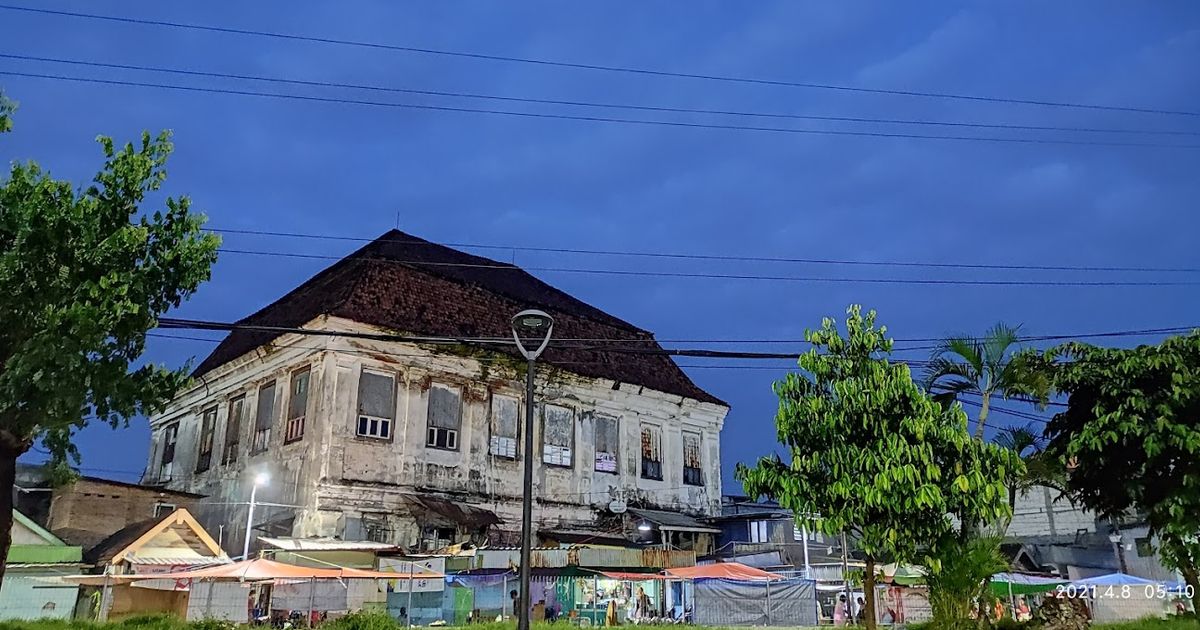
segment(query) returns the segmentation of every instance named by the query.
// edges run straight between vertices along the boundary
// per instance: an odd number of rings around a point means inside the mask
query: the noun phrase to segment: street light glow
[[[254,486],[264,486],[268,484],[270,478],[267,473],[263,472],[256,475],[254,479]]]

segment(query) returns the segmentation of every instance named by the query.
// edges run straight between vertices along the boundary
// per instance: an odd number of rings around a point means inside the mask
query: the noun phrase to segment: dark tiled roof
[[[321,315],[331,315],[418,336],[471,337],[509,337],[511,315],[526,308],[540,308],[555,318],[555,336],[561,338],[620,340],[635,348],[660,349],[653,335],[564,293],[515,266],[468,254],[393,230],[321,272],[270,305],[237,323],[297,328]],[[667,355],[608,353],[600,343],[592,349],[550,347],[540,360],[582,376],[614,380],[711,403],[725,404],[693,383]],[[281,333],[234,331],[196,369],[193,375],[200,376],[275,339]]]
[[[104,564],[113,558],[116,554],[136,541],[156,525],[160,523],[163,519],[149,519],[131,524],[105,538],[90,549],[86,550],[84,557],[86,561],[92,564]]]

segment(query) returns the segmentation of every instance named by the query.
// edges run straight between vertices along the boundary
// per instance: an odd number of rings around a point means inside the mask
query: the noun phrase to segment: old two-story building
[[[239,554],[253,481],[264,472],[270,480],[257,489],[252,536],[264,535],[371,540],[428,550],[459,542],[511,544],[518,540],[522,486],[525,363],[510,346],[480,345],[480,340],[511,340],[510,318],[523,309],[538,308],[554,316],[554,341],[536,364],[533,513],[540,538],[546,542],[641,538],[682,548],[708,549],[714,529],[696,518],[720,514],[719,436],[728,405],[696,386],[661,349],[652,334],[549,286],[514,265],[467,254],[393,230],[326,269],[240,323],[194,371],[194,385],[151,420],[152,440],[145,482],[210,497],[195,509],[205,526],[225,525],[226,549]]]

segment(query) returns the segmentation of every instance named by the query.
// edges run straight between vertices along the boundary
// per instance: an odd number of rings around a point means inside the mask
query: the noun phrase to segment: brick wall
[[[69,485],[54,490],[48,517],[48,529],[56,533],[62,533],[70,542],[87,548],[129,525],[154,518],[156,507],[161,504],[166,511],[171,506],[192,509],[199,497],[167,491],[157,488],[87,478],[83,478]]]

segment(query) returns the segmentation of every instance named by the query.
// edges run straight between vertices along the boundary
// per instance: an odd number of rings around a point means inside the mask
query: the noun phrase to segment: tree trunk
[[[867,556],[865,560],[864,577],[864,612],[863,616],[865,624],[866,630],[876,630],[877,625],[876,604],[875,573],[876,569],[875,560],[872,556]]]
[[[16,462],[18,457],[28,449],[29,445],[28,441],[19,440],[6,431],[0,431],[0,583],[3,582],[8,555],[11,546],[14,502]]]
[[[1183,576],[1186,584],[1192,588],[1192,597],[1193,609],[1200,616],[1200,570],[1193,564],[1180,567],[1180,572]]]
[[[985,422],[989,413],[990,403],[990,392],[986,391],[982,391],[982,400],[977,423],[975,430],[975,437],[978,439],[982,439],[984,435]]]

